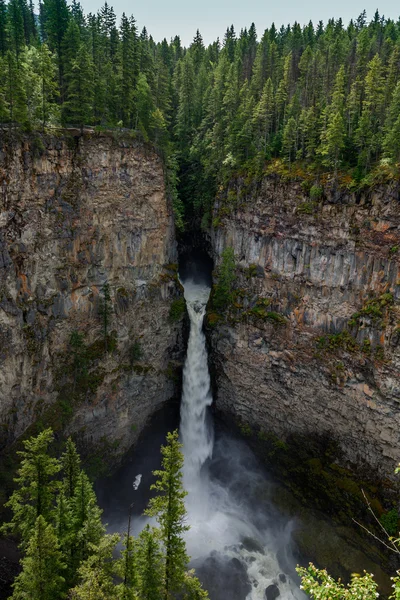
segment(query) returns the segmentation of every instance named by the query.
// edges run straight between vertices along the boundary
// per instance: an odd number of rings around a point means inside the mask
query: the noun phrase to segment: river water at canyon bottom
[[[230,434],[220,426],[215,427],[209,410],[212,400],[206,343],[203,331],[203,321],[210,290],[208,282],[199,274],[183,279],[185,295],[190,321],[190,333],[183,375],[183,386],[179,428],[185,459],[183,478],[188,495],[186,501],[190,529],[186,535],[187,548],[194,568],[212,600],[300,600],[306,597],[300,589],[295,567],[298,561],[305,563],[292,540],[292,532],[296,522],[275,506],[276,487],[245,442]],[[150,495],[149,489],[153,479],[151,471],[159,467],[159,447],[164,441],[166,432],[177,427],[177,416],[173,408],[166,408],[155,417],[148,432],[142,439],[130,463],[98,487],[99,501],[110,531],[126,531],[128,507],[134,500],[134,531],[136,535],[148,520],[141,515]],[[132,482],[138,472],[142,473],[142,482],[138,492],[133,491]]]

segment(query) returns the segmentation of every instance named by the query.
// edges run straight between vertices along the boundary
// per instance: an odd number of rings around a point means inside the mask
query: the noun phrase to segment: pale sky
[[[248,27],[254,21],[257,29],[258,37],[273,21],[279,30],[280,25],[298,21],[302,26],[311,19],[315,24],[320,20],[326,21],[331,17],[337,18],[341,17],[346,25],[351,18],[356,18],[365,7],[368,18],[372,18],[377,6],[381,15],[397,20],[400,15],[400,4],[394,0],[383,0],[377,5],[377,0],[336,0],[332,2],[319,2],[315,0],[253,0],[249,2],[245,0],[199,0],[195,2],[188,0],[139,0],[135,2],[128,0],[107,0],[113,6],[119,20],[122,13],[133,14],[138,23],[139,31],[144,25],[157,42],[166,37],[168,41],[178,33],[184,46],[190,44],[198,27],[206,45],[218,37],[222,40],[226,28],[233,23],[237,33],[241,28]],[[81,0],[85,13],[97,11],[105,0]]]

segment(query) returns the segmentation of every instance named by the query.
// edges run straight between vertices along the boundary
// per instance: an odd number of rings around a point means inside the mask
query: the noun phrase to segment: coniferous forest
[[[291,169],[295,163],[319,173],[329,172],[333,181],[354,188],[362,182],[384,177],[396,177],[395,165],[400,159],[400,22],[384,18],[377,12],[369,23],[364,12],[347,26],[341,19],[302,26],[296,23],[278,28],[273,24],[260,35],[253,25],[239,32],[229,26],[223,38],[206,47],[198,30],[189,48],[183,48],[179,37],[156,43],[146,29],[138,31],[134,17],[123,14],[118,24],[113,8],[106,3],[96,14],[85,14],[80,3],[74,0],[70,6],[63,0],[43,0],[38,16],[27,0],[0,0],[0,122],[11,127],[17,125],[27,130],[58,126],[110,128],[127,128],[153,143],[166,157],[173,190],[178,192],[175,202],[178,226],[182,226],[183,200],[189,207],[189,213],[203,216],[203,225],[209,224],[211,201],[220,182],[241,170],[254,175],[262,173],[268,161],[273,161],[275,171],[282,165]]]

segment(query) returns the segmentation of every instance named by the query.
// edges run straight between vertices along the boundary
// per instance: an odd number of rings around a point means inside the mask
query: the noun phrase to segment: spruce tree
[[[51,429],[47,429],[35,437],[23,441],[24,450],[17,453],[21,458],[21,465],[14,480],[17,487],[6,504],[11,510],[13,514],[11,521],[3,526],[3,530],[13,532],[21,538],[21,547],[26,548],[38,517],[42,516],[48,522],[52,522],[54,515],[55,494],[59,487],[59,482],[55,478],[61,468],[58,460],[48,455],[49,446],[53,440],[54,436]]]
[[[148,525],[142,530],[138,540],[137,557],[137,563],[139,575],[138,589],[140,600],[159,600],[163,595],[164,573],[164,560],[156,530]]]
[[[119,534],[113,535],[106,535],[102,537],[99,543],[90,547],[90,555],[81,565],[79,569],[79,576],[80,582],[71,590],[70,594],[71,600],[116,600],[116,591],[113,579],[113,575],[114,565],[112,559],[113,553],[119,540]]]
[[[73,498],[78,484],[78,480],[81,475],[81,461],[75,445],[70,436],[67,440],[65,450],[61,457],[61,470],[63,477],[62,483],[64,492],[67,499]]]
[[[66,95],[67,99],[63,105],[63,120],[65,124],[69,123],[80,127],[83,132],[84,125],[91,123],[94,88],[93,75],[93,65],[90,57],[83,43],[80,46],[75,59],[72,64],[70,71],[66,75]]]
[[[17,577],[13,585],[14,589],[12,600],[51,600],[66,598],[65,580],[63,576],[65,565],[56,535],[52,526],[47,524],[43,516],[39,516],[36,520],[28,543],[25,557],[21,560],[22,571]]]
[[[145,513],[149,516],[156,517],[160,527],[160,538],[164,546],[165,558],[164,589],[162,596],[165,600],[171,600],[175,594],[182,591],[189,558],[186,552],[186,547],[183,535],[189,528],[185,523],[186,512],[184,500],[187,494],[184,490],[182,484],[182,477],[183,457],[177,431],[167,434],[167,444],[161,448],[162,458],[162,469],[154,472],[157,482],[150,487],[160,494],[150,500],[148,508]]]
[[[8,29],[7,8],[5,0],[0,0],[0,57],[4,57],[8,49],[9,44]]]
[[[71,500],[71,514],[73,534],[72,543],[72,556],[73,566],[77,567],[81,561],[86,559],[90,554],[92,546],[98,544],[104,534],[105,530],[104,526],[101,521],[102,510],[98,507],[96,496],[94,492],[93,487],[85,473],[81,471],[76,482],[74,494]]]

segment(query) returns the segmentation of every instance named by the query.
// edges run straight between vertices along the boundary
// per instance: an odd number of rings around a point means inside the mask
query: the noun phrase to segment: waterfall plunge
[[[181,407],[181,422],[180,429],[185,459],[184,473],[185,487],[190,490],[199,480],[201,467],[212,454],[214,438],[212,424],[207,414],[207,408],[212,404],[205,338],[202,328],[207,303],[210,291],[206,286],[197,284],[188,280],[185,284],[185,297],[190,318],[190,333],[186,359],[183,374],[183,391]]]
[[[305,597],[289,577],[280,575],[282,567],[277,558],[279,553],[293,574],[293,563],[290,550],[290,523],[284,523],[272,505],[266,501],[267,514],[257,508],[255,501],[258,497],[260,484],[264,478],[250,450],[239,441],[220,436],[213,455],[214,437],[212,421],[206,411],[212,402],[206,342],[203,330],[203,322],[210,289],[206,284],[188,278],[184,283],[185,297],[190,320],[190,333],[186,360],[184,368],[180,431],[184,455],[184,485],[189,494],[186,502],[190,529],[186,539],[188,551],[199,574],[206,583],[212,600],[225,600],[229,598],[240,600],[264,600],[267,586],[279,587],[279,600],[299,600]],[[210,459],[211,474],[205,464]],[[240,562],[239,575],[237,570]]]

